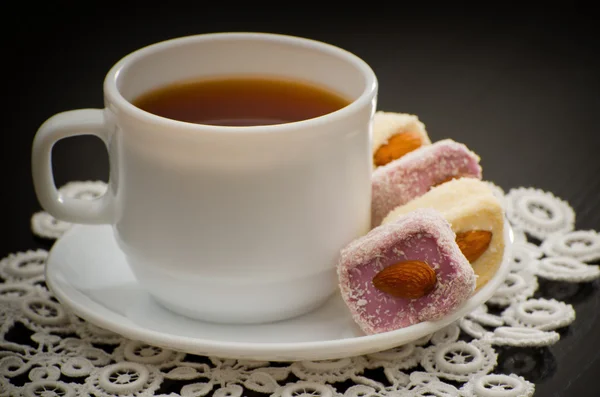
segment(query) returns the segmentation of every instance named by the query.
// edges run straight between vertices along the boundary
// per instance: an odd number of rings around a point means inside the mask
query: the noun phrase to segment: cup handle
[[[42,124],[35,135],[32,148],[32,173],[35,192],[43,208],[54,217],[67,222],[89,224],[102,224],[113,223],[113,198],[107,193],[93,200],[85,200],[66,197],[57,190],[54,180],[51,160],[52,150],[55,143],[64,138],[81,135],[93,135],[99,137],[108,147],[108,129],[105,122],[103,109],[80,109],[59,113],[51,117]]]

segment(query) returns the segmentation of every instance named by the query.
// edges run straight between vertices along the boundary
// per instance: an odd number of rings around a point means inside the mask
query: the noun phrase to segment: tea
[[[299,81],[264,77],[229,77],[179,82],[147,92],[131,102],[139,108],[156,115],[175,120],[200,124],[224,126],[251,126],[281,124],[305,120],[325,115],[338,110],[348,105],[350,101],[337,94],[322,87]]]

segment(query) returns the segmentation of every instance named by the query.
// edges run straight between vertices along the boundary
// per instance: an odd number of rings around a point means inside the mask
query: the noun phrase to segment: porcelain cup
[[[33,182],[38,199],[45,210],[58,219],[75,223],[113,225],[114,236],[141,286],[162,305],[182,315],[210,322],[231,323],[264,323],[297,316],[318,307],[337,290],[335,266],[341,247],[369,231],[372,168],[370,138],[378,84],[372,69],[360,58],[335,46],[303,38],[263,33],[217,33],[185,37],[154,44],[125,56],[108,72],[104,84],[105,108],[72,110],[54,115],[39,128],[34,139],[32,153]],[[263,126],[235,127],[194,124],[168,119],[144,111],[131,104],[136,97],[159,87],[186,80],[239,75],[274,76],[312,82],[351,99],[349,106],[323,116],[292,123]],[[107,193],[92,201],[61,196],[54,183],[51,161],[51,148],[60,139],[85,134],[98,136],[107,146],[110,168]]]

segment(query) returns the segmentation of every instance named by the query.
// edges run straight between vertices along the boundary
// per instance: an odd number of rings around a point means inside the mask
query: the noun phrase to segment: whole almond
[[[477,260],[488,248],[491,242],[492,234],[490,231],[480,230],[472,230],[456,234],[456,242],[466,259],[471,263]]]
[[[408,153],[422,146],[422,141],[421,137],[418,133],[411,131],[407,131],[394,135],[389,138],[387,143],[379,147],[374,154],[374,164],[377,166],[381,166],[399,158]]]
[[[437,279],[436,273],[427,263],[420,261],[404,261],[389,266],[377,273],[372,281],[375,288],[383,292],[396,297],[410,299],[415,299],[426,295],[432,291],[436,285]]]

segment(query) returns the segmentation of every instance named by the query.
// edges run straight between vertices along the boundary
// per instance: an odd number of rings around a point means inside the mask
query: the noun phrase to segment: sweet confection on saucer
[[[477,276],[477,288],[483,287],[493,276],[502,262],[504,250],[504,215],[502,206],[486,183],[474,178],[460,178],[445,183],[433,188],[423,195],[391,211],[381,224],[393,224],[418,208],[431,208],[439,211],[450,224],[457,237],[457,242],[463,253],[470,262]]]
[[[425,126],[415,115],[400,113],[378,111],[374,114],[372,141],[373,163],[374,167],[378,167],[386,164],[401,157],[407,153],[425,145],[429,145],[431,142],[426,131]]]
[[[469,177],[481,179],[482,173],[479,163],[480,157],[465,146],[448,138],[429,145],[423,146],[383,166],[376,168],[372,175],[372,227],[378,226],[386,215],[396,207],[403,205],[427,192],[433,187],[453,178],[462,177]]]
[[[391,331],[424,321],[437,320],[454,311],[470,297],[474,290],[476,281],[473,269],[457,245],[451,226],[438,211],[431,209],[417,209],[371,231],[366,235],[354,241],[341,251],[338,273],[341,294],[355,321],[366,334],[373,334]]]

